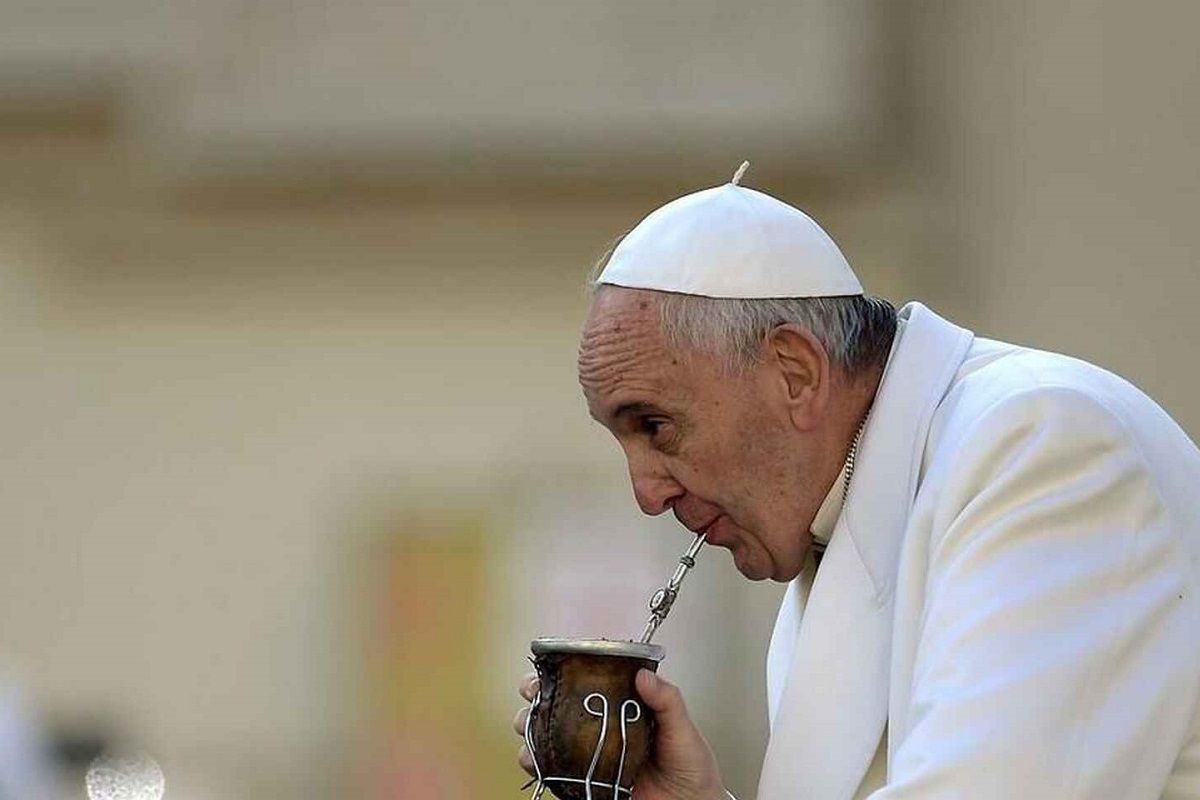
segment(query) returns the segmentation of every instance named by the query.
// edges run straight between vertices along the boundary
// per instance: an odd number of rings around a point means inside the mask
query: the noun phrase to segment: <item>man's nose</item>
[[[656,516],[671,508],[674,502],[686,492],[669,474],[631,468],[631,480],[635,497],[642,512],[651,516]]]

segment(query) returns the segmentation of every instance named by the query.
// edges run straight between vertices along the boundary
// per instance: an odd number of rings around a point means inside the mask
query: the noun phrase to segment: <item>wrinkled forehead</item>
[[[654,292],[604,286],[594,299],[580,341],[578,361],[578,378],[593,413],[599,417],[633,394],[645,395],[643,401],[668,392],[679,379],[679,354],[670,347],[662,331],[658,303]]]

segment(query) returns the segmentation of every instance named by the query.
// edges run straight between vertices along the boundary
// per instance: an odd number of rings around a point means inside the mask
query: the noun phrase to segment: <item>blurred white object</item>
[[[0,683],[0,800],[47,800],[51,797],[52,774],[47,757],[48,750],[28,710],[21,694],[14,686]]]
[[[165,778],[157,763],[144,753],[130,756],[103,756],[95,760],[89,768],[85,781],[89,800],[162,800],[165,788]]]

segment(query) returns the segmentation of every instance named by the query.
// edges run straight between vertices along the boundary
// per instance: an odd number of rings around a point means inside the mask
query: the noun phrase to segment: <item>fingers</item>
[[[536,673],[531,672],[523,676],[519,685],[519,694],[527,701],[532,702],[536,696],[540,688],[540,683]]]
[[[533,761],[528,748],[523,744],[519,750],[518,761],[522,769],[532,776],[535,776],[535,771]]]
[[[529,714],[529,708],[523,708],[518,712],[514,718],[512,725],[514,732],[518,735],[524,737],[527,721]]]
[[[519,689],[520,696],[527,701],[532,702],[540,689],[540,684],[536,673],[528,673],[520,680]],[[522,769],[532,776],[536,775],[532,757],[526,745],[522,744],[518,756],[518,762]],[[514,732],[523,738],[530,710],[528,707],[520,709],[514,718],[512,725]]]

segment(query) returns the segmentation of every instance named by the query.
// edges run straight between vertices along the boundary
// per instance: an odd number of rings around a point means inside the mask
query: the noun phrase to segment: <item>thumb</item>
[[[636,676],[636,687],[643,700],[655,713],[658,727],[654,748],[654,773],[661,792],[650,792],[653,797],[722,797],[720,774],[711,750],[699,730],[690,719],[680,689],[650,670],[641,669]]]
[[[668,730],[678,730],[682,726],[692,727],[680,689],[648,669],[641,669],[636,676],[636,687],[643,700],[655,712],[659,725]]]

